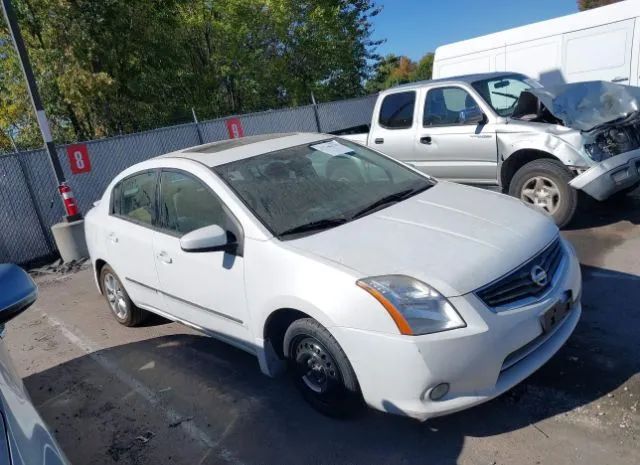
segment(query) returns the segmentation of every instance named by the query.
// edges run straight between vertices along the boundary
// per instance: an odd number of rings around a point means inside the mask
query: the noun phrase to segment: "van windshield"
[[[511,116],[515,108],[521,93],[526,90],[536,87],[543,87],[536,81],[521,74],[515,74],[511,75],[506,75],[478,81],[472,83],[473,87],[494,110],[499,115],[505,117]]]

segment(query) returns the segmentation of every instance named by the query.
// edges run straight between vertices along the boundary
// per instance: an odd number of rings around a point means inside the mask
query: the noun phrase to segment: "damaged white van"
[[[544,88],[537,82],[521,74],[504,72],[472,75],[407,84],[380,93],[374,111],[369,133],[345,137],[373,147],[435,177],[470,184],[497,185],[504,191],[549,214],[560,227],[572,220],[578,204],[578,189],[600,201],[619,193],[623,194],[636,188],[640,182],[640,89],[601,81],[576,83]],[[345,166],[344,178],[351,176]]]

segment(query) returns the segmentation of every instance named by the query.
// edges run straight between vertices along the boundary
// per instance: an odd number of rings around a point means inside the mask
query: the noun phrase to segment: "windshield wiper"
[[[508,93],[496,91],[492,91],[491,94],[502,96],[514,99],[514,100],[518,100],[519,98],[520,97],[509,93]]]
[[[284,231],[278,234],[278,236],[283,236],[315,231],[318,231],[331,228],[346,223],[348,220],[342,217],[338,217],[336,218],[328,218],[315,221],[305,224],[294,227]]]
[[[354,219],[359,218],[391,204],[397,203],[408,198],[429,188],[432,185],[426,184],[426,185],[416,188],[407,189],[396,193],[385,196],[360,210],[351,217]]]

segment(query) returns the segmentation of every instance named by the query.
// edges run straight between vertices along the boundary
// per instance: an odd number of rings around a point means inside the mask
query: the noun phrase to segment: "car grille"
[[[512,304],[527,298],[537,298],[546,292],[552,285],[554,281],[564,254],[559,237],[535,257],[508,274],[475,292],[477,296],[488,306],[494,308]],[[547,275],[543,284],[539,278],[537,283],[533,277],[533,272],[537,272],[537,278]],[[544,270],[543,274],[540,269]]]

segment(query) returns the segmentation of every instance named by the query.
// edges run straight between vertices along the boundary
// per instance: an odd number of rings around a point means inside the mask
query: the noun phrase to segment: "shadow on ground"
[[[27,387],[45,419],[54,431],[73,463],[187,463],[187,450],[203,446],[176,423],[187,422],[205,432],[216,445],[219,454],[203,455],[201,463],[219,463],[231,458],[243,463],[277,464],[350,463],[456,463],[466,437],[486,437],[513,431],[592,402],[617,388],[640,371],[640,306],[640,277],[596,268],[584,268],[584,317],[570,341],[546,366],[508,393],[488,403],[470,410],[424,423],[370,411],[351,421],[337,421],[320,416],[304,403],[287,378],[269,379],[260,373],[254,357],[232,347],[205,337],[186,335],[167,336],[115,347],[75,359],[24,379]],[[152,394],[136,392],[128,377],[151,389]],[[175,416],[167,419],[166,410]],[[117,374],[108,367],[117,367]]]
[[[611,198],[602,202],[596,201],[585,195],[580,196],[580,205],[575,217],[569,225],[563,228],[569,231],[608,225],[625,221],[635,225],[640,224],[640,188],[630,194],[625,196]]]

